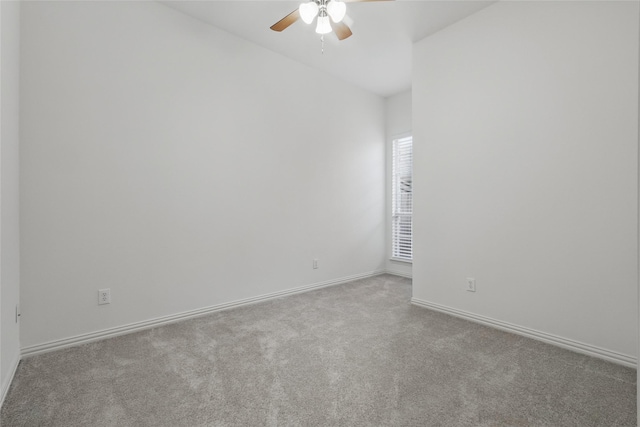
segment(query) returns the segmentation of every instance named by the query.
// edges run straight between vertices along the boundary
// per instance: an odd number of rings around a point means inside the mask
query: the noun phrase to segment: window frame
[[[391,230],[390,235],[390,247],[391,253],[390,260],[399,262],[412,263],[413,259],[413,136],[411,132],[391,137],[391,183],[391,190],[390,195],[391,201],[390,226]],[[401,192],[402,182],[401,174],[405,173],[405,185],[406,183],[406,172],[407,164],[400,165],[397,157],[399,148],[398,144],[406,144],[406,142],[410,142],[409,167],[409,185],[410,190],[407,192]],[[405,246],[406,253],[406,241],[403,243],[399,242],[401,231],[397,231],[399,227],[407,227],[407,225],[402,225],[396,224],[403,218],[409,218],[409,249],[410,257],[402,256],[402,251],[401,246]],[[402,166],[405,170],[397,170]],[[408,195],[408,197],[402,197],[402,194]],[[407,203],[410,209],[407,212]],[[405,210],[401,209],[404,204]]]

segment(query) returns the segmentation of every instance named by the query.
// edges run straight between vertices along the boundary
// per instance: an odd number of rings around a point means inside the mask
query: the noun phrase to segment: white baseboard
[[[384,274],[383,270],[369,272],[340,278],[258,296],[216,305],[133,323],[121,326],[52,341],[46,343],[23,347],[21,351],[22,356],[26,357],[70,347],[153,328],[183,320],[189,319],[232,308],[243,306],[289,295],[306,292],[326,287]]]
[[[478,323],[541,341],[580,353],[595,357],[629,367],[637,368],[637,358],[598,347],[547,333],[480,315],[415,298],[411,298],[411,303],[418,306],[437,311]]]
[[[410,274],[402,272],[389,269],[388,268],[385,272],[388,274],[389,274],[410,279],[412,279],[412,274]]]
[[[20,352],[16,352],[13,360],[11,363],[10,371],[6,378],[2,382],[0,392],[0,407],[1,409],[4,402],[9,389],[15,375],[21,358],[20,356]]]

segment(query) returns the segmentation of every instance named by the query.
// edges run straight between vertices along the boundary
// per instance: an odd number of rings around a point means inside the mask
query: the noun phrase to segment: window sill
[[[408,264],[412,264],[412,260],[410,260],[398,258],[391,257],[390,260],[390,261],[404,263]]]

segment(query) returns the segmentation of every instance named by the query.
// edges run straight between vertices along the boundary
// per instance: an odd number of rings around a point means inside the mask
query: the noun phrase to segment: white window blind
[[[412,191],[412,171],[413,165],[412,136],[393,140],[392,175],[392,258],[407,260],[412,260],[412,212],[413,208]]]

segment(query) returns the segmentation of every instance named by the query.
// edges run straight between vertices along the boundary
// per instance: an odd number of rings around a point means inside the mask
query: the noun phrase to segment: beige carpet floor
[[[410,280],[384,275],[230,310],[129,335],[26,358],[20,364],[1,413],[1,426],[503,426],[635,426],[637,371],[411,305]]]

